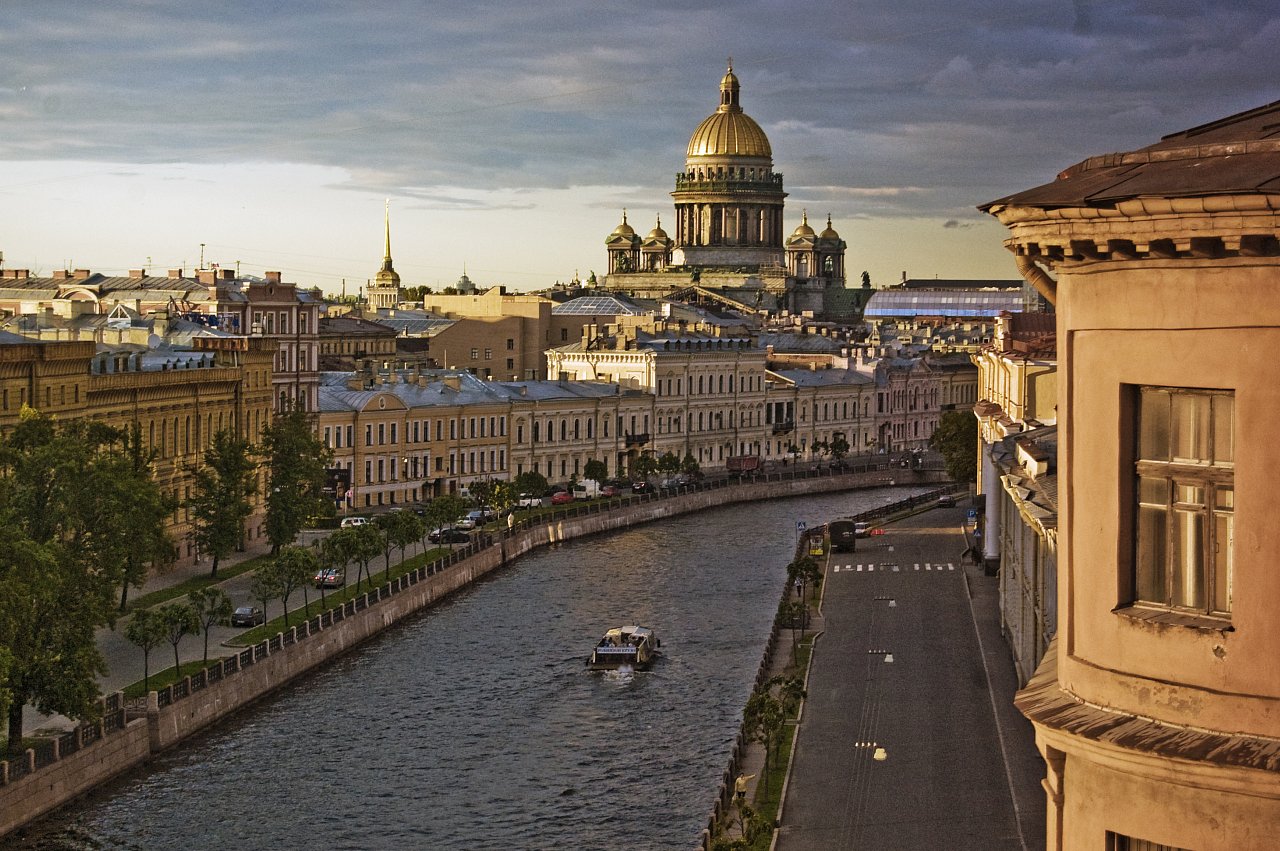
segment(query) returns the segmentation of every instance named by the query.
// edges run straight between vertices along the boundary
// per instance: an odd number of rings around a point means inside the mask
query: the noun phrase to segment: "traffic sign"
[[[796,526],[797,532],[804,531],[807,527],[805,521],[797,521]]]

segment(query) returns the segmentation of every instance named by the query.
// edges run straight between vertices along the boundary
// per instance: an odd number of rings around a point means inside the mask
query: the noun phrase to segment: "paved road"
[[[1007,705],[1012,696],[1011,664],[999,633],[991,579],[963,563],[962,509],[933,509],[891,526],[885,535],[859,541],[859,552],[833,554],[828,560],[823,608],[825,627],[815,658],[777,848],[781,851],[838,851],[842,849],[1032,849],[1043,834],[1043,793],[1039,790],[1031,728]],[[1011,777],[1027,839],[1020,838]],[[875,760],[876,748],[883,748],[884,760]]]

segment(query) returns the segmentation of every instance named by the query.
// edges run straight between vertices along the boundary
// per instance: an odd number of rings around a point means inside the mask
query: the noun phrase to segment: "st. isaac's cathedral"
[[[845,244],[827,216],[826,227],[817,233],[803,213],[800,224],[785,239],[783,175],[774,171],[771,145],[762,128],[740,107],[740,84],[730,65],[720,84],[720,102],[717,110],[699,124],[688,143],[684,171],[676,176],[674,239],[663,229],[660,217],[647,236],[641,237],[628,222],[625,210],[622,221],[606,239],[609,270],[602,287],[642,298],[663,298],[702,303],[717,303],[747,311],[810,313],[818,318],[851,319],[858,316],[872,292],[865,278],[860,289],[846,289]]]

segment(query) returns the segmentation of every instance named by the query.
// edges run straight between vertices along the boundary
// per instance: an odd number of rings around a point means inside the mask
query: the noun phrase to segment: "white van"
[[[365,517],[355,516],[342,518],[340,525],[341,528],[357,527],[362,526],[367,524],[367,520]]]

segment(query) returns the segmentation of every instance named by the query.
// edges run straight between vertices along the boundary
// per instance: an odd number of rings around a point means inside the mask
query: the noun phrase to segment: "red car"
[[[552,505],[563,505],[574,501],[574,496],[572,492],[568,491],[561,491],[553,494],[550,501]]]

